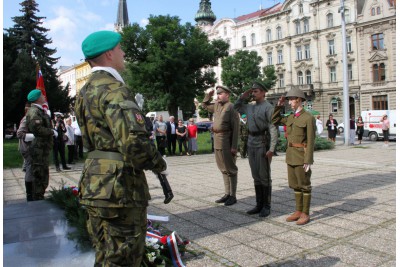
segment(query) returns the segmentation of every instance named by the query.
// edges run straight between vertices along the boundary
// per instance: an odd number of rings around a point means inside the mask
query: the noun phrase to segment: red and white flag
[[[36,70],[37,76],[36,85],[36,89],[42,90],[41,91],[45,98],[46,103],[45,103],[42,105],[43,107],[46,111],[46,113],[48,109],[49,111],[49,107],[48,105],[46,92],[44,82],[44,78],[43,78],[39,64],[37,64]]]

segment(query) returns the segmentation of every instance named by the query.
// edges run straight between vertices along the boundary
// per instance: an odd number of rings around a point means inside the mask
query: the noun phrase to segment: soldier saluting
[[[159,174],[166,169],[166,163],[151,143],[146,130],[144,117],[138,105],[118,72],[124,70],[124,53],[120,46],[121,35],[115,32],[107,31],[99,31],[89,35],[82,43],[82,50],[86,60],[92,68],[92,74],[77,96],[75,111],[82,134],[84,145],[89,151],[79,183],[79,191],[80,203],[86,206],[89,215],[87,223],[89,233],[96,248],[95,266],[140,266],[144,252],[147,220],[147,208],[150,197],[149,190],[144,170],[151,170]]]
[[[259,214],[260,218],[269,216],[271,207],[271,201],[272,185],[270,165],[277,141],[277,131],[271,120],[273,111],[273,107],[269,102],[265,101],[265,94],[267,90],[266,86],[261,82],[254,81],[250,89],[243,93],[235,103],[234,108],[241,114],[246,114],[247,118],[248,134],[248,138],[247,145],[249,162],[254,182],[256,197],[256,207],[246,212],[249,214]],[[250,95],[256,103],[246,103]]]
[[[316,122],[314,117],[303,109],[302,104],[305,99],[304,93],[299,89],[293,87],[286,95],[286,99],[295,113],[285,117],[281,114],[281,109],[284,107],[285,101],[284,95],[280,98],[275,108],[272,120],[275,125],[286,125],[288,146],[286,152],[286,160],[288,172],[288,179],[289,187],[293,189],[295,194],[296,210],[293,214],[286,218],[287,223],[295,221],[297,225],[304,225],[310,221],[309,211],[311,199],[311,164],[313,164],[313,157],[315,137],[316,127]]]

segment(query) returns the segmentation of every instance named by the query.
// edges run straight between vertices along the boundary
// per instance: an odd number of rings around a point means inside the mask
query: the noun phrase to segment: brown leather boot
[[[297,220],[296,224],[299,225],[303,225],[307,224],[310,220],[310,216],[308,214],[302,213],[301,214],[301,215],[299,219]]]
[[[302,212],[300,211],[296,211],[288,217],[286,219],[287,222],[291,222],[296,221],[301,217]]]

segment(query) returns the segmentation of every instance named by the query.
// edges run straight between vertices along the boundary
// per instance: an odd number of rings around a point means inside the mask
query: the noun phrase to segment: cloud
[[[101,30],[107,30],[114,31],[114,24],[113,23],[109,23],[107,24],[102,28],[99,29]]]
[[[149,20],[147,18],[143,18],[142,20],[141,18],[139,25],[140,23],[140,26],[144,27],[149,24]]]

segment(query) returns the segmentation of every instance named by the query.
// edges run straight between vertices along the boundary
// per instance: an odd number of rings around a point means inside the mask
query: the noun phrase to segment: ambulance
[[[396,110],[371,110],[369,111],[362,111],[361,116],[363,120],[364,124],[364,132],[363,137],[369,137],[370,141],[375,141],[379,139],[383,139],[382,124],[381,120],[383,115],[387,115],[390,122],[389,135],[389,140],[396,140]],[[357,118],[354,119],[357,121]]]

